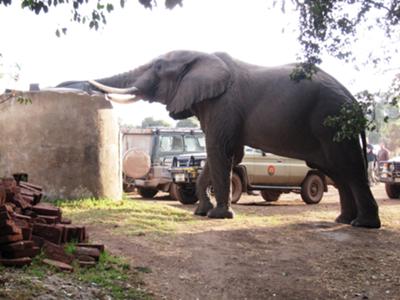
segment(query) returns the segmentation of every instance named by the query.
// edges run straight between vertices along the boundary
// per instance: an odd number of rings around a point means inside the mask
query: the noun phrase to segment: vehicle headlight
[[[206,161],[205,160],[201,160],[200,163],[200,167],[203,168],[204,168]]]

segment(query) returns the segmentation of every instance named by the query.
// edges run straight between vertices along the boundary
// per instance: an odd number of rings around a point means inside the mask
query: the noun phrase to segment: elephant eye
[[[162,70],[162,66],[163,64],[161,60],[157,60],[154,64],[154,66],[153,66],[155,71],[158,72],[160,72]]]

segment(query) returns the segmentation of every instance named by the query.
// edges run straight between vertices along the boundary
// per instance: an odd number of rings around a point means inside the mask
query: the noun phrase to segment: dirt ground
[[[298,194],[286,194],[276,203],[265,203],[260,196],[245,196],[238,204],[233,206],[237,214],[280,216],[279,225],[241,226],[237,229],[234,222],[227,220],[210,220],[205,217],[200,228],[193,228],[182,234],[170,234],[158,236],[146,235],[127,238],[111,236],[100,226],[90,226],[91,239],[104,243],[113,254],[126,256],[133,264],[152,269],[144,278],[147,289],[154,293],[156,299],[313,299],[400,299],[400,200],[388,200],[382,184],[373,188],[373,192],[379,203],[383,226],[380,230],[362,229],[334,223],[334,218],[339,212],[338,193],[331,187],[319,205],[305,205]],[[174,201],[157,200],[153,203],[160,202],[190,210],[194,209],[194,205],[184,206]],[[135,201],[148,201],[137,196]]]

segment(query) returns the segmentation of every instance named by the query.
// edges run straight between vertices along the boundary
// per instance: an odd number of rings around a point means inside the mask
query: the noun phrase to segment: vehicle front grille
[[[393,163],[394,165],[394,169],[395,171],[399,171],[400,173],[400,162],[395,162]]]

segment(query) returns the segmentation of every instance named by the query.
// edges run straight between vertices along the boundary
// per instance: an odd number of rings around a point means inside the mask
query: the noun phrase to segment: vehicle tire
[[[400,198],[400,185],[397,184],[385,183],[385,189],[387,194],[389,198],[393,199],[397,199]]]
[[[232,183],[231,181],[232,187],[232,197],[231,201],[232,203],[236,203],[240,200],[243,190],[243,186],[239,175],[235,173],[233,173],[232,176]]]
[[[138,191],[140,195],[144,198],[153,198],[158,192],[158,190],[153,188],[139,188]]]
[[[272,190],[261,190],[261,195],[265,201],[270,202],[274,202],[278,200],[281,194],[281,192],[280,191]]]
[[[198,200],[195,188],[186,188],[186,189],[180,186],[176,185],[176,189],[177,193],[176,192],[177,200],[183,204],[193,204],[197,202]]]
[[[134,186],[129,184],[123,183],[123,191],[127,193],[129,193],[134,192],[135,188]]]
[[[315,174],[309,174],[305,179],[302,184],[301,191],[301,196],[303,200],[306,204],[318,204],[321,200],[324,193],[324,183],[322,179],[319,175]]]

